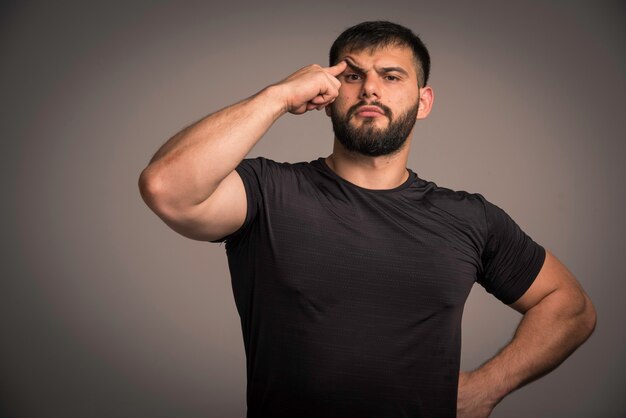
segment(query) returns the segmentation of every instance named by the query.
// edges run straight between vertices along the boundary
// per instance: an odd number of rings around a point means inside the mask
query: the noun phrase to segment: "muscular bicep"
[[[245,190],[241,176],[234,170],[224,178],[214,192],[204,201],[184,211],[162,217],[164,222],[178,233],[192,239],[204,241],[213,241],[224,237],[238,230],[244,224],[247,208],[247,200]]]
[[[546,254],[544,262],[537,276],[532,284],[524,294],[509,306],[523,314],[528,310],[540,302],[544,298],[553,292],[560,290],[567,289],[578,290],[581,294],[581,296],[586,297],[582,288],[574,276],[550,251],[546,250]]]

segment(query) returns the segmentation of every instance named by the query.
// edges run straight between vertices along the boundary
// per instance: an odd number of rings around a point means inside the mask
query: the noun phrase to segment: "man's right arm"
[[[157,152],[139,177],[139,186],[142,197],[148,206],[170,227],[181,234],[192,239],[210,241],[223,237],[237,230],[244,223],[247,207],[244,185],[235,169],[276,120],[285,113],[301,114],[313,109],[320,109],[332,102],[337,97],[340,83],[335,77],[345,70],[345,61],[331,67],[323,68],[316,65],[305,67],[278,83],[268,87],[253,96],[205,117],[171,137]]]

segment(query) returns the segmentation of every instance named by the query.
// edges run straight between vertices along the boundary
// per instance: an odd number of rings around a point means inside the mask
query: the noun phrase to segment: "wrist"
[[[505,377],[492,372],[492,371],[487,368],[483,367],[467,373],[467,380],[480,389],[481,396],[490,404],[493,406],[497,405],[500,401],[510,393]]]
[[[284,90],[281,85],[274,84],[265,88],[258,93],[259,97],[265,101],[267,108],[271,113],[274,118],[277,119],[281,116],[288,112],[288,106],[287,102],[285,98],[286,96]]]

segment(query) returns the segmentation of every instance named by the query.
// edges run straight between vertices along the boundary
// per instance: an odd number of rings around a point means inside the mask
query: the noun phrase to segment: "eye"
[[[392,75],[386,75],[385,78],[390,81],[396,81],[401,80],[397,77]]]
[[[345,76],[346,80],[351,81],[356,81],[360,79],[361,78],[360,75],[353,73],[349,74],[346,74]]]

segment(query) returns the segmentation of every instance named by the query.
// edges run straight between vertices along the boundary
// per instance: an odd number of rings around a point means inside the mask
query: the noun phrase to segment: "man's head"
[[[337,98],[325,111],[331,117],[336,138],[346,150],[369,156],[390,155],[400,151],[411,133],[416,120],[426,117],[432,104],[432,90],[424,85],[428,80],[430,61],[428,53],[421,40],[408,29],[394,23],[377,21],[361,23],[346,30],[335,41],[330,52],[331,66],[344,59],[348,65],[344,73],[338,76],[342,84]]]
[[[337,64],[341,55],[350,52],[366,50],[374,51],[375,49],[391,46],[404,46],[412,50],[415,61],[415,68],[418,75],[419,87],[423,87],[427,85],[430,69],[430,56],[426,47],[419,37],[406,27],[387,21],[369,21],[358,24],[347,29],[339,35],[332,45],[329,54],[329,62],[331,66]]]

